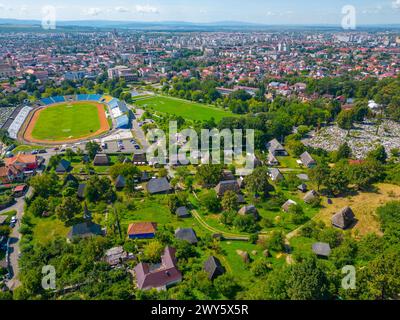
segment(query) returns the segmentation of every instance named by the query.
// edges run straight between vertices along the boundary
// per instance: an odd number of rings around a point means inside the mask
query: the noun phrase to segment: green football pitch
[[[161,96],[152,97],[135,101],[135,104],[139,107],[149,110],[153,110],[162,113],[180,116],[186,119],[191,120],[198,120],[200,121],[209,120],[213,117],[216,121],[220,121],[223,118],[233,116],[232,112],[225,111],[216,107],[209,106],[185,100]]]
[[[98,103],[82,102],[74,102],[72,103],[64,103],[52,106],[49,107],[40,111],[37,116],[32,133],[32,138],[39,140],[59,141],[79,138],[93,135],[101,129],[101,122],[99,116]]]

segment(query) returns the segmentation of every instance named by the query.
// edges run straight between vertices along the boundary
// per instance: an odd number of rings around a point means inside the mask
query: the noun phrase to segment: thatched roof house
[[[275,156],[287,156],[288,154],[284,147],[279,143],[277,139],[274,139],[267,143],[267,148],[269,152]]]
[[[272,181],[280,181],[284,179],[284,177],[280,171],[280,170],[276,168],[273,168],[269,169],[269,175]]]
[[[219,259],[213,256],[210,256],[204,264],[204,269],[208,274],[208,276],[209,280],[213,280],[219,276],[225,273],[225,270],[219,260]]]
[[[235,180],[230,180],[228,181],[221,181],[215,188],[215,190],[218,196],[221,197],[228,191],[233,191],[237,193],[241,192],[237,181]]]
[[[179,229],[175,230],[175,238],[180,240],[185,241],[191,244],[196,244],[198,241],[195,231],[191,228],[177,228]]]
[[[126,184],[126,182],[125,178],[121,175],[119,175],[116,180],[115,182],[115,186],[117,189],[121,189],[125,188]]]
[[[134,154],[133,157],[132,163],[135,165],[143,165],[147,164],[147,158],[145,153],[137,153],[139,154]]]
[[[176,210],[176,214],[178,218],[189,218],[190,216],[190,214],[187,208],[188,207],[182,206],[184,207],[180,207]]]
[[[316,162],[308,152],[306,150],[300,157],[300,159],[303,165],[308,168],[311,168],[316,165]]]
[[[270,166],[275,166],[279,165],[279,162],[274,155],[270,152],[269,153],[267,159],[267,164]]]
[[[71,240],[75,238],[88,238],[88,237],[104,235],[104,233],[100,225],[96,224],[92,222],[85,222],[83,223],[77,224],[71,227],[71,228],[67,236],[68,239]]]
[[[298,190],[304,193],[307,192],[307,185],[303,183],[301,184],[297,187]]]
[[[162,178],[152,179],[147,183],[146,188],[149,194],[163,194],[168,193],[170,192],[172,188],[170,184],[167,179],[168,178]]]
[[[330,245],[327,243],[317,242],[312,245],[312,249],[313,251],[317,256],[326,258],[330,256],[331,250]]]
[[[257,221],[259,218],[259,214],[257,208],[253,205],[245,205],[247,206],[243,206],[239,211],[238,214],[243,216],[248,215],[252,215]]]
[[[229,170],[223,170],[222,176],[222,180],[225,181],[230,181],[235,179],[235,177],[233,173]]]
[[[355,216],[351,208],[349,207],[345,207],[335,214],[331,219],[332,225],[343,230],[348,228],[356,221]]]
[[[107,155],[105,154],[96,154],[95,159],[94,157],[93,165],[96,166],[105,166],[109,165],[109,159]]]
[[[296,205],[298,204],[294,201],[289,199],[289,200],[285,202],[282,206],[283,211],[288,212],[291,206]]]
[[[314,190],[312,190],[308,192],[303,199],[305,203],[310,203],[315,199],[319,197],[318,193]]]
[[[71,163],[68,161],[64,159],[63,158],[57,166],[55,171],[58,173],[64,173],[68,172],[71,168]]]

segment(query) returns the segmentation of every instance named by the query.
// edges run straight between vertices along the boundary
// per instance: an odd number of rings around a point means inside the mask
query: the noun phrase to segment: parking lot
[[[129,140],[128,140],[109,141],[102,145],[103,153],[129,153],[127,154],[141,153],[142,151],[140,147],[133,138]]]

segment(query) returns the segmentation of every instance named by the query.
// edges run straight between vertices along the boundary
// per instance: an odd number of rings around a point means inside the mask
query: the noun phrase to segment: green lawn
[[[40,146],[22,145],[18,146],[13,150],[14,155],[15,154],[19,152],[30,152],[34,150],[38,150],[45,149],[44,147]]]
[[[208,120],[213,118],[218,121],[225,117],[233,116],[232,112],[225,111],[216,107],[209,106],[185,100],[175,98],[160,96],[157,96],[146,99],[139,100],[135,102],[136,105],[145,109],[152,110],[163,113],[172,114],[172,115],[181,116],[186,119],[200,121]]]
[[[48,218],[32,218],[35,225],[33,229],[33,238],[36,242],[41,244],[45,244],[51,241],[59,236],[62,237],[66,237],[69,231],[69,228],[65,226],[63,222],[61,222],[55,215]]]
[[[43,140],[49,140],[54,141],[66,139],[77,138],[89,135],[99,130],[101,126],[96,103],[84,102],[80,103],[75,103],[72,105],[68,103],[61,104],[44,109],[40,114],[32,133],[33,138]]]
[[[181,227],[182,228],[193,228],[196,232],[196,234],[200,237],[204,235],[204,231],[198,226],[194,218],[183,219],[179,219],[174,215],[171,214],[166,204],[166,197],[161,195],[162,196],[153,196],[152,198],[138,199],[135,201],[136,209],[122,213],[121,220],[121,225],[124,231],[126,231],[130,223],[139,222],[155,222],[160,226],[167,225],[171,225],[175,228]]]

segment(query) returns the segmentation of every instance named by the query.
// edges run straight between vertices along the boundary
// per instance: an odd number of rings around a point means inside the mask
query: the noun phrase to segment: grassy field
[[[400,195],[400,186],[388,184],[377,184],[377,192],[365,192],[357,194],[357,195],[344,198],[333,199],[333,204],[321,210],[319,214],[315,218],[315,220],[321,220],[330,225],[330,220],[333,214],[335,213],[345,206],[350,206],[354,212],[358,222],[352,230],[352,232],[360,235],[364,235],[370,233],[382,234],[380,228],[379,222],[376,215],[376,209],[381,206],[390,201],[393,201],[398,199]]]
[[[44,147],[40,146],[39,146],[21,145],[19,146],[17,146],[13,151],[14,155],[15,154],[19,152],[30,152],[34,150],[38,150],[45,149]]]
[[[174,215],[171,214],[166,204],[166,200],[165,196],[159,195],[161,196],[154,196],[150,199],[144,199],[136,201],[136,208],[137,209],[125,212],[121,216],[121,225],[124,231],[126,231],[130,223],[139,222],[154,222],[161,226],[166,225],[170,225],[175,228],[181,227],[194,228],[197,235],[201,237],[205,232],[199,227],[198,227],[194,218],[179,219]]]
[[[138,100],[135,103],[137,106],[163,113],[181,116],[186,119],[193,120],[201,121],[208,120],[212,118],[219,122],[222,118],[232,116],[233,114],[227,111],[214,107],[185,100],[168,97],[155,96],[147,99]]]
[[[70,229],[64,225],[65,224],[55,217],[57,216],[53,216],[48,218],[32,218],[35,225],[33,231],[33,237],[37,243],[44,244],[48,243],[54,239],[59,236],[62,237],[66,237]]]
[[[85,102],[79,103],[79,102],[72,105],[68,103],[58,105],[47,108],[40,112],[40,114],[32,133],[33,138],[47,140],[60,140],[73,138],[77,138],[91,134],[99,130],[101,126],[96,103]]]

